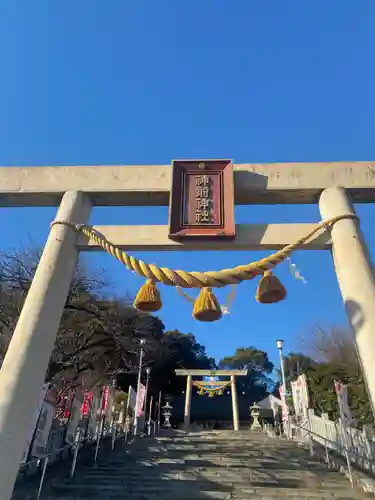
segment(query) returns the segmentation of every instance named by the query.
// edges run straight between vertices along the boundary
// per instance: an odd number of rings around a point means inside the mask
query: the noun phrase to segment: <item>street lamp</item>
[[[137,389],[137,393],[136,404],[134,422],[134,434],[137,435],[138,429],[139,414],[140,412],[139,405],[140,397],[139,399],[141,382],[142,365],[144,350],[143,346],[146,344],[146,340],[141,338],[140,343],[141,348],[140,351],[139,366],[138,370]]]
[[[278,340],[276,341],[277,347],[278,349],[282,351],[284,345],[284,341],[282,340]]]
[[[147,397],[147,393],[149,381],[151,370],[150,366],[149,368],[148,366],[146,369],[147,380],[146,378],[146,395]]]
[[[150,377],[151,369],[152,368],[148,367],[146,369],[146,380],[145,397],[144,403],[145,413],[145,422],[146,422],[147,404],[147,399],[149,387],[149,381]]]
[[[282,340],[277,340],[276,342],[277,348],[279,352],[280,362],[281,369],[282,381],[284,388],[284,393],[286,393],[286,382],[285,377],[284,360],[283,351],[284,341]]]
[[[284,341],[282,340],[277,340],[276,342],[277,348],[279,352],[280,362],[282,381],[284,391],[283,392],[283,403],[286,411],[287,429],[287,434],[289,437],[289,428],[290,424],[289,419],[289,410],[286,401],[287,390],[285,374],[284,358],[283,353]]]

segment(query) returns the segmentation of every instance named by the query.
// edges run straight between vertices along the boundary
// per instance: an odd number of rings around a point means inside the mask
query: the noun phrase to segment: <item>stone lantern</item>
[[[162,414],[164,418],[164,422],[163,427],[169,429],[172,427],[170,422],[171,414],[172,416],[171,410],[174,408],[169,404],[168,400],[165,405],[162,408]]]
[[[251,425],[251,431],[261,431],[262,429],[262,427],[259,421],[260,413],[260,408],[256,405],[255,401],[254,403],[251,407],[250,405],[250,414],[253,419],[253,421]]]

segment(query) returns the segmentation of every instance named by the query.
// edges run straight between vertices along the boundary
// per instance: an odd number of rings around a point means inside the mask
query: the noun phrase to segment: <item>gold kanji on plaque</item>
[[[172,190],[170,198],[170,238],[177,239],[188,237],[217,238],[233,238],[235,229],[234,220],[233,179],[233,169],[230,160],[182,160],[173,162],[172,185]]]

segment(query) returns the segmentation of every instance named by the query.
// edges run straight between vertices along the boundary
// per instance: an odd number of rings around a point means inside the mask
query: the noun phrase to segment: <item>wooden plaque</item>
[[[176,240],[190,238],[210,239],[215,238],[235,238],[234,209],[233,167],[230,160],[177,160],[172,162],[172,183],[169,212],[169,238]]]

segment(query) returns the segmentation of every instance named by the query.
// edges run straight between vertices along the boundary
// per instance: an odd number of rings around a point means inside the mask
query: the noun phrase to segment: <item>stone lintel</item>
[[[171,165],[101,166],[92,166],[0,167],[0,206],[58,206],[64,193],[71,190],[88,192],[94,206],[168,206],[172,170]],[[239,205],[248,204],[275,204],[316,203],[322,191],[329,187],[341,186],[348,190],[354,202],[375,202],[375,162],[323,162],[313,163],[234,164],[235,203]]]
[[[220,376],[246,376],[248,371],[247,369],[243,370],[214,370],[184,369],[176,369],[175,372],[177,376],[189,376],[187,375],[196,376],[213,376],[211,377]]]

